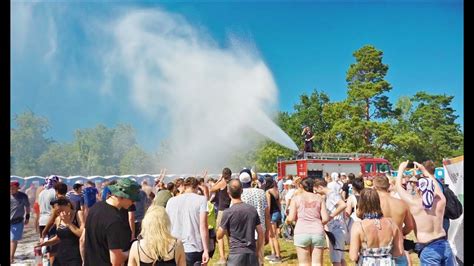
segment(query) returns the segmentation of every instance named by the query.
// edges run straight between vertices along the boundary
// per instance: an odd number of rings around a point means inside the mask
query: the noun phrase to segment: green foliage
[[[256,166],[258,172],[277,172],[277,157],[283,157],[287,158],[293,155],[293,151],[283,147],[273,142],[266,142],[257,150],[256,154],[257,154],[255,162]]]
[[[144,151],[135,144],[131,149],[130,148],[123,157],[120,163],[120,174],[127,174],[148,173],[152,167],[152,158]]]
[[[118,169],[111,164],[113,161],[113,153],[109,151],[112,146],[112,138],[114,134],[114,130],[108,128],[103,125],[99,125],[92,129],[75,130],[75,144],[79,154],[82,164],[82,173],[85,175],[99,175],[118,174]]]
[[[383,52],[372,46],[365,46],[353,53],[357,62],[349,67],[346,78],[348,85],[347,99],[331,102],[327,94],[316,89],[309,95],[303,94],[295,105],[293,112],[279,112],[276,122],[295,142],[302,149],[303,145],[301,125],[309,125],[315,134],[314,147],[317,152],[369,152],[375,155],[389,159],[394,167],[404,160],[422,161],[430,158],[440,165],[443,158],[463,155],[464,136],[459,124],[455,123],[456,116],[451,106],[454,96],[428,94],[422,91],[416,93],[412,96],[401,96],[393,108],[389,98],[384,93],[392,89],[390,84],[384,79],[388,70],[388,65],[382,63]],[[157,173],[161,168],[166,168],[164,159],[171,149],[170,144],[163,140],[156,154],[150,155],[137,145],[134,128],[129,125],[120,124],[115,128],[108,128],[101,124],[94,128],[76,130],[73,143],[56,143],[45,136],[50,127],[47,119],[29,111],[13,117],[16,127],[11,129],[11,173],[22,176],[55,174],[64,175],[95,175]],[[245,153],[236,154],[227,166],[236,171],[244,167],[256,167],[258,172],[277,172],[277,157],[292,157],[294,152],[271,141],[265,141],[258,147]]]
[[[365,144],[365,151],[370,152],[374,150],[371,145],[377,137],[377,132],[373,132],[371,120],[376,119],[382,119],[390,117],[393,113],[392,106],[387,96],[382,94],[391,90],[391,85],[384,79],[388,70],[388,65],[382,63],[383,52],[370,45],[366,45],[352,54],[356,60],[356,64],[351,64],[346,76],[346,80],[348,83],[348,101],[351,106],[357,107],[359,111],[353,114],[362,115],[360,123],[364,130],[363,133]]]
[[[42,176],[53,174],[62,175],[60,176],[81,175],[81,164],[80,155],[78,151],[73,144],[63,144],[55,143],[50,145],[48,150],[43,153],[38,160],[39,171],[34,174]]]
[[[303,94],[300,98],[300,103],[297,103],[294,108],[296,112],[289,116],[290,119],[281,118],[279,122],[280,125],[284,131],[289,133],[297,143],[298,147],[304,147],[304,141],[302,135],[302,126],[305,125],[309,126],[315,134],[315,137],[313,141],[315,150],[318,151],[322,150],[322,144],[324,136],[320,133],[330,130],[330,125],[324,117],[324,110],[328,106],[330,99],[324,92],[319,92],[315,89],[310,96]],[[289,129],[288,131],[284,129]]]
[[[52,143],[51,139],[44,137],[50,128],[47,118],[35,115],[32,111],[28,111],[19,115],[14,115],[13,119],[17,127],[11,129],[11,156],[12,160],[11,169],[11,173],[22,176],[36,175],[38,167],[38,160],[44,151],[48,150],[48,146]]]
[[[413,112],[410,118],[410,122],[414,132],[420,137],[423,146],[423,152],[419,154],[417,159],[432,159],[439,163],[444,158],[457,156],[463,153],[463,134],[460,129],[460,125],[455,123],[456,116],[450,105],[454,96],[438,95],[431,95],[424,92],[418,92],[411,100],[416,104],[416,108]]]

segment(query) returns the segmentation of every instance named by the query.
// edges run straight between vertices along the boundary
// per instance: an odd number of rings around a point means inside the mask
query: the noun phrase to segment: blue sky
[[[390,66],[386,78],[394,88],[388,95],[393,104],[401,96],[411,96],[417,91],[424,90],[430,93],[454,95],[453,107],[459,117],[456,121],[463,125],[463,48],[463,1],[371,2],[362,3],[348,2],[331,3],[327,2],[221,3],[159,3],[130,1],[125,3],[79,2],[62,2],[50,3],[13,1],[12,5],[11,62],[11,115],[29,110],[49,118],[52,128],[48,135],[59,141],[72,141],[74,129],[95,127],[99,122],[111,127],[119,123],[130,123],[136,128],[139,141],[147,150],[153,150],[167,133],[166,122],[149,119],[134,107],[126,90],[117,90],[112,96],[102,91],[104,71],[100,55],[106,52],[107,48],[96,44],[104,42],[104,36],[95,28],[111,24],[119,16],[132,10],[160,8],[164,11],[180,15],[192,25],[205,33],[220,46],[228,47],[230,37],[234,35],[252,45],[272,73],[278,89],[278,110],[291,112],[301,93],[311,93],[315,88],[326,92],[334,102],[346,98],[347,86],[345,79],[346,71],[354,61],[352,53],[366,44],[371,44],[384,52],[383,62]],[[150,138],[150,132],[157,134]]]

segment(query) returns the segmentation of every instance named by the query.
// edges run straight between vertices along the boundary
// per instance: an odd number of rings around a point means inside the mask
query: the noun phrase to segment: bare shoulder
[[[351,232],[353,232],[358,233],[361,229],[362,226],[364,222],[364,220],[359,220],[361,221],[354,221],[352,226],[351,228]]]
[[[392,197],[390,197],[390,200],[393,205],[399,207],[399,208],[404,210],[408,210],[408,204],[404,201],[403,200]]]

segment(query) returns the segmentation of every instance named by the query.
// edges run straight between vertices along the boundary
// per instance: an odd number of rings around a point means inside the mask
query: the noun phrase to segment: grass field
[[[295,248],[292,242],[288,242],[279,238],[280,247],[281,249],[282,263],[278,265],[298,265],[298,262]],[[329,251],[325,250],[323,257],[324,265],[331,265],[329,255]],[[219,258],[219,254],[217,248],[213,256],[213,257],[208,265],[213,265],[217,262]],[[412,266],[419,265],[419,260],[416,254],[412,252],[411,256]],[[348,265],[355,265],[355,262],[350,261],[347,251],[345,254],[345,259]],[[271,249],[269,245],[265,245],[265,256],[271,254]],[[265,265],[277,265],[275,264],[271,264],[267,261],[265,261]],[[226,246],[226,251],[228,254],[228,249]]]

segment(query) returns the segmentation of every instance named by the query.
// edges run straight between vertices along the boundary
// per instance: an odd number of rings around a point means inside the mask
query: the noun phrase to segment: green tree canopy
[[[11,129],[11,156],[12,160],[11,169],[12,174],[24,176],[37,175],[38,173],[38,160],[43,153],[47,150],[49,145],[53,142],[52,139],[46,137],[45,135],[50,128],[50,126],[47,118],[37,115],[31,111],[28,111],[18,115],[14,115],[13,119],[17,127]]]

